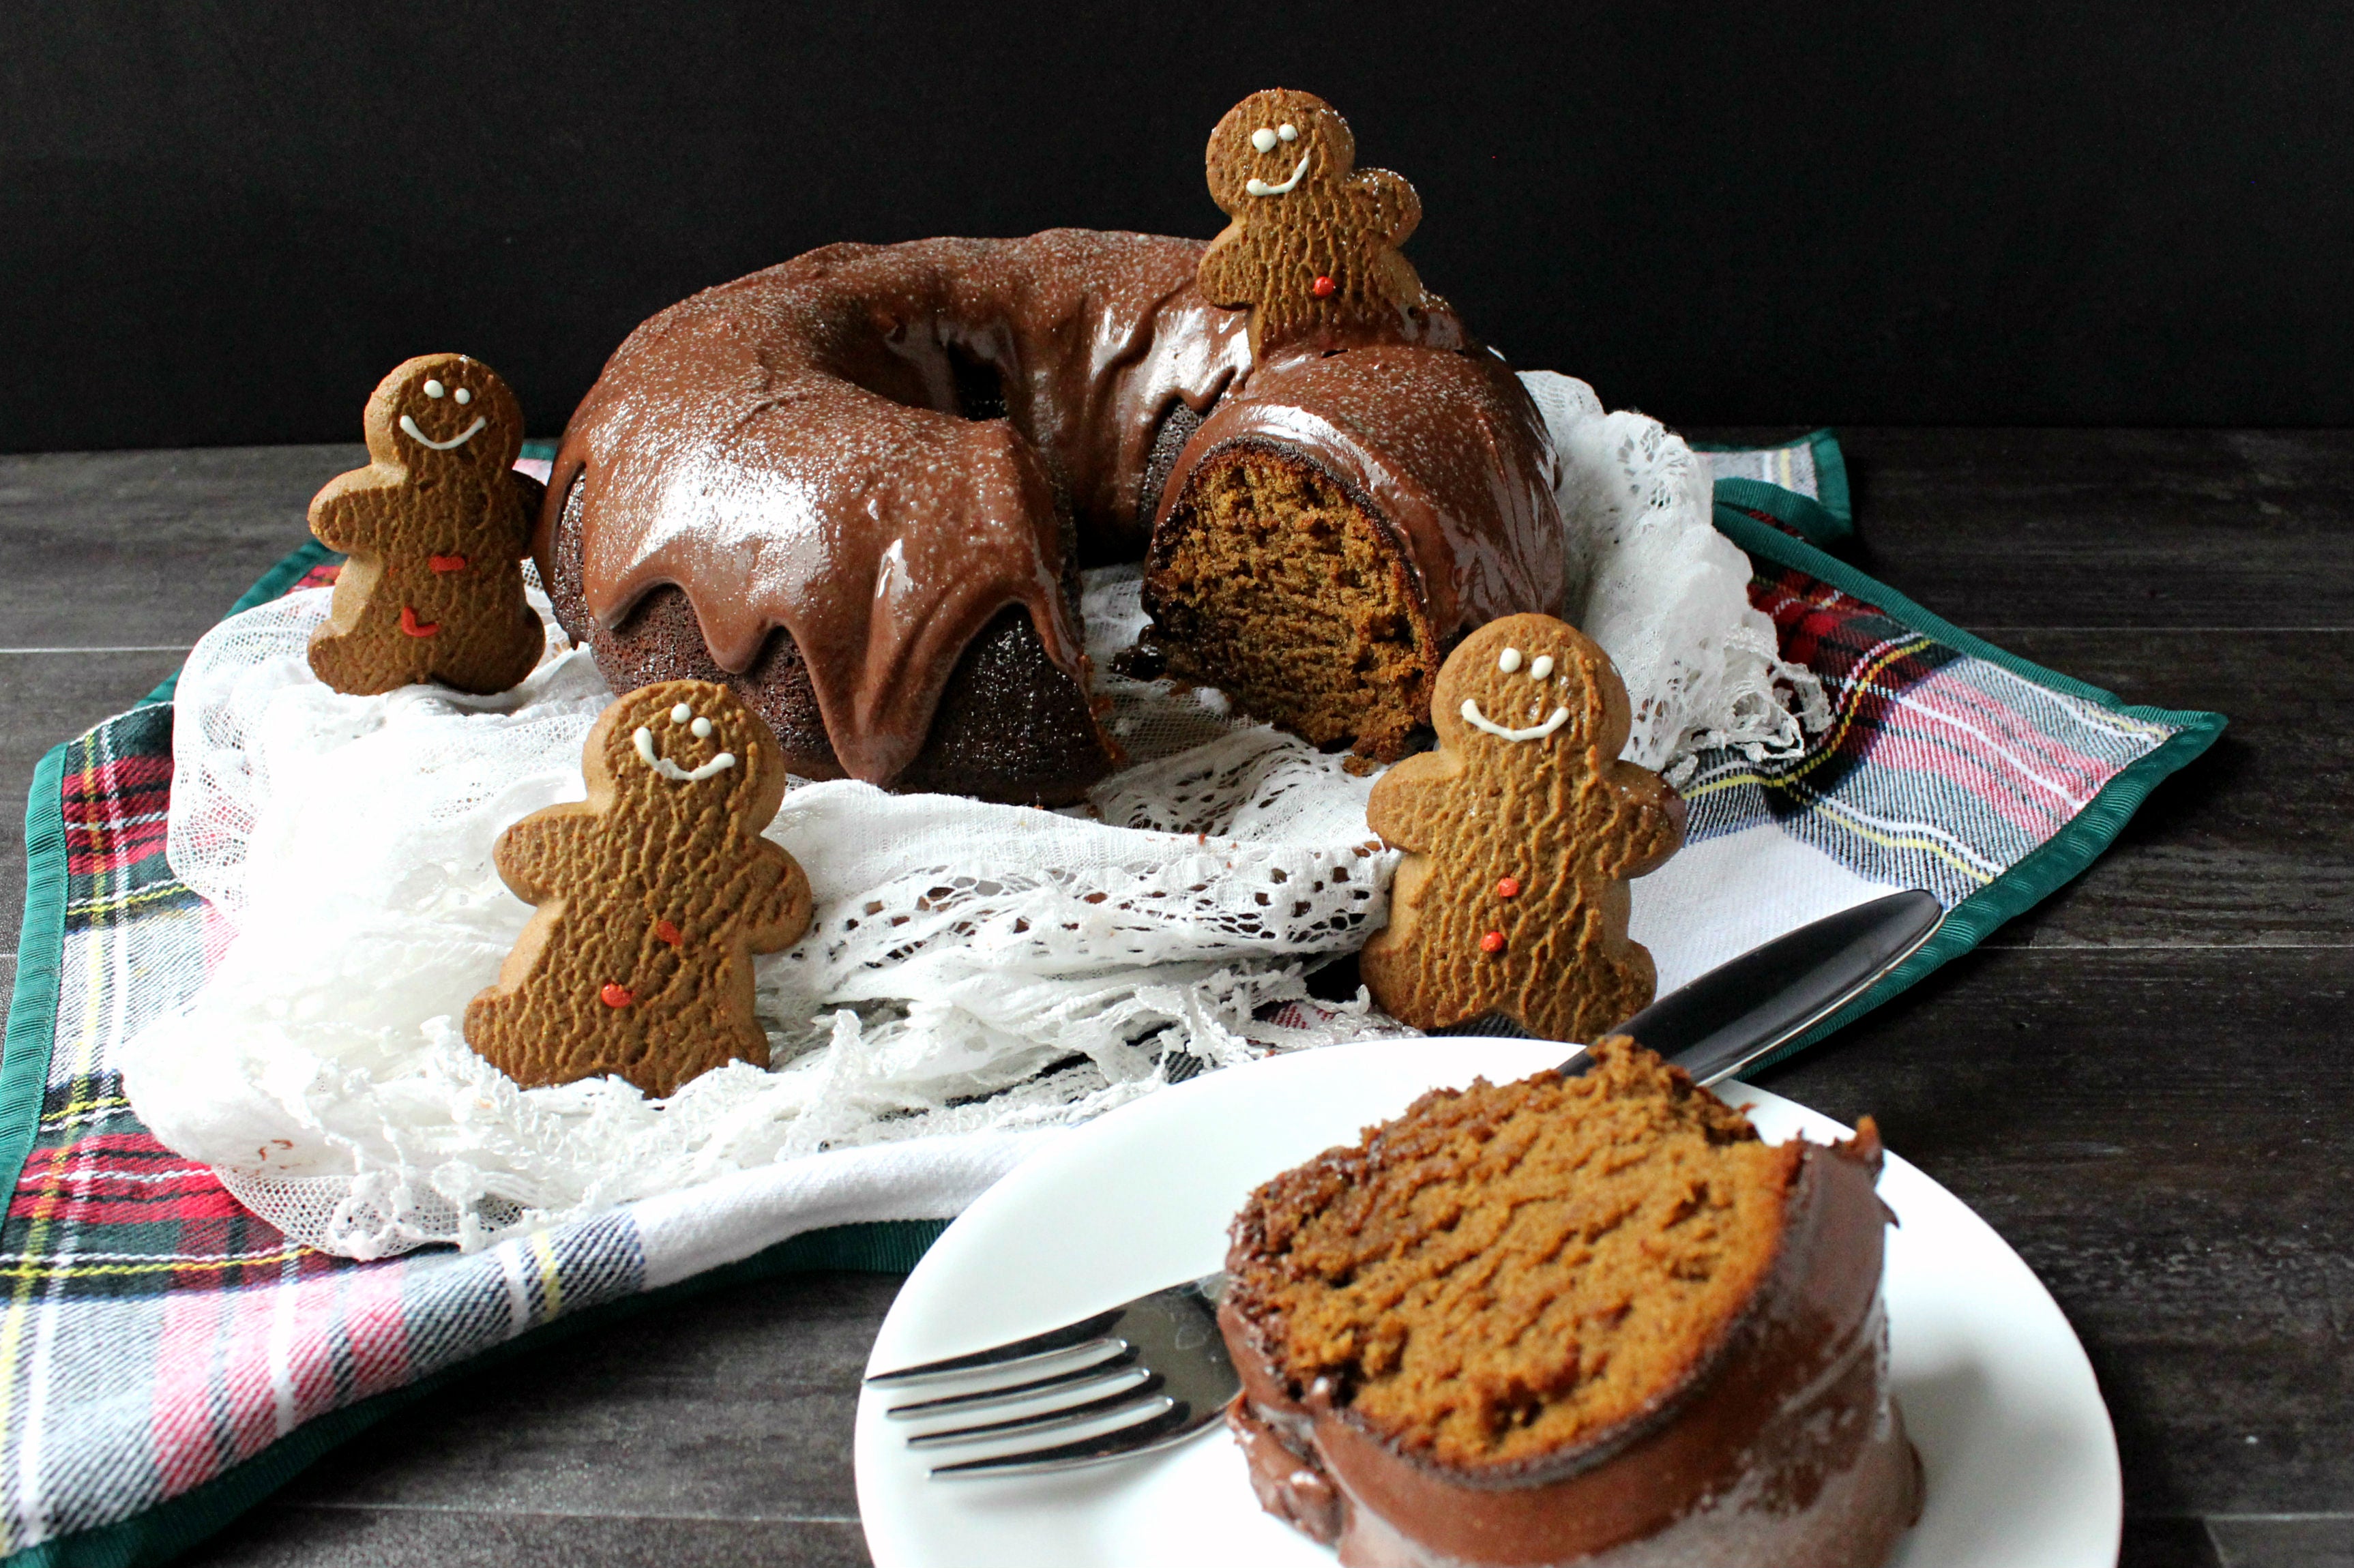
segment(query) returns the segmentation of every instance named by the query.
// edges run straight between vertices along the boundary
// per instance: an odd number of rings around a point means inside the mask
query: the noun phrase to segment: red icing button
[[[1503,932],[1492,930],[1480,937],[1479,946],[1482,952],[1492,955],[1502,951],[1507,944]]]
[[[1522,885],[1519,878],[1508,875],[1500,879],[1497,885],[1496,891],[1499,896],[1509,899],[1518,896],[1522,890]]]
[[[403,632],[412,637],[424,638],[433,636],[439,630],[438,623],[419,622],[412,607],[404,605],[400,612],[399,624]]]
[[[626,1007],[634,1001],[634,992],[616,982],[605,982],[599,992],[599,999],[607,1006],[618,1009]]]
[[[678,927],[667,918],[657,922],[653,931],[658,939],[675,948],[683,945],[683,937]]]
[[[1320,275],[1315,279],[1311,287],[1311,293],[1318,298],[1330,298],[1336,291],[1336,284],[1330,275]]]
[[[429,557],[429,568],[437,575],[461,571],[468,565],[467,558],[461,555],[433,555]]]

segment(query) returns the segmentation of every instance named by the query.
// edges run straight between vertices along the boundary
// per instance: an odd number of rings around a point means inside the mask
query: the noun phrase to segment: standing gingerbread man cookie
[[[436,680],[461,691],[485,694],[508,690],[531,673],[546,646],[542,623],[525,601],[522,571],[543,492],[537,482],[513,471],[523,438],[522,416],[511,390],[487,367],[461,355],[442,354],[410,358],[379,383],[365,411],[365,437],[372,462],[332,480],[310,503],[310,528],[322,544],[349,555],[334,590],[329,619],[313,636],[308,654],[313,673],[336,691],[366,696]]]
[[[1419,198],[1405,178],[1384,169],[1354,170],[1354,139],[1347,122],[1325,101],[1306,92],[1277,88],[1254,93],[1221,119],[1207,146],[1206,165],[1210,194],[1233,220],[1205,251],[1196,277],[1203,295],[1215,304],[1250,309],[1249,334],[1254,358],[1293,345],[1332,346],[1364,341],[1420,341],[1434,304],[1412,266],[1397,250],[1420,221]]]
[[[1375,1001],[1401,1021],[1428,1031],[1499,1012],[1544,1039],[1586,1043],[1650,1002],[1656,976],[1649,951],[1628,938],[1628,880],[1659,867],[1681,844],[1684,803],[1654,772],[1620,759],[1631,718],[1625,687],[1602,649],[1565,622],[1536,613],[1494,620],[1465,640],[1445,662],[1435,687],[1432,713],[1441,748],[1398,763],[1376,785],[1367,805],[1367,821],[1389,842],[1408,851],[1393,885],[1391,923],[1364,947],[1361,972]]]
[[[754,1015],[753,954],[783,950],[807,931],[812,905],[806,874],[790,853],[762,836],[788,787],[785,762],[768,725],[723,685],[679,680],[645,687],[619,699],[601,715],[583,747],[588,800],[546,808],[511,825],[497,842],[496,864],[508,887],[537,910],[504,963],[497,983],[471,1001],[462,1025],[470,1046],[525,1087],[617,1074],[658,1098],[732,1059],[766,1066],[769,1045]]]

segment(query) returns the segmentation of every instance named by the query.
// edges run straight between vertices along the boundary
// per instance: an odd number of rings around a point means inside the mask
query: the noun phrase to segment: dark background
[[[486,358],[518,388],[535,434],[551,434],[633,323],[682,295],[832,239],[1024,232],[1059,224],[1214,234],[1199,160],[1210,126],[1247,90],[1281,83],[1321,92],[1352,119],[1363,160],[1408,174],[1426,209],[1409,257],[1520,364],[1563,367],[1673,423],[2354,424],[2354,11],[2284,4],[1807,8],[1426,5],[1405,6],[792,5],[158,5],[132,9],[11,0],[0,31],[0,450],[350,440],[375,380],[408,354],[451,348]]]

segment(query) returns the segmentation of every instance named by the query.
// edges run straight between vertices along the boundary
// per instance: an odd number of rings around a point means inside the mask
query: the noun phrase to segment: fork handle
[[[1642,1010],[1610,1033],[1628,1034],[1707,1086],[1729,1077],[1839,1010],[1914,953],[1941,926],[1945,911],[1934,895],[1916,889],[1877,898],[1809,923],[1720,965]],[[1594,1059],[1583,1050],[1562,1068],[1573,1076],[1589,1069]]]

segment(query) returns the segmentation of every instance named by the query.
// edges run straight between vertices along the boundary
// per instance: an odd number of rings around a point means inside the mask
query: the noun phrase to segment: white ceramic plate
[[[1208,1075],[1108,1116],[1006,1176],[947,1231],[911,1275],[879,1332],[869,1370],[918,1363],[1039,1331],[1222,1265],[1227,1221],[1257,1182],[1392,1116],[1428,1087],[1519,1078],[1560,1061],[1560,1046],[1532,1041],[1413,1040],[1329,1047]],[[2113,1568],[2121,1539],[2121,1484],[2113,1431],[2086,1356],[2056,1305],[2018,1255],[1964,1203],[1892,1154],[1879,1190],[1902,1224],[1889,1234],[1885,1279],[1895,1385],[1928,1475],[1925,1512],[1894,1560],[1912,1568]],[[1050,1476],[934,1483],[873,1391],[860,1399],[854,1440],[858,1498],[877,1568],[1199,1568],[1203,1563],[1330,1568],[1335,1557],[1259,1510],[1235,1446],[1220,1426],[1161,1454]],[[1766,1091],[1731,1086],[1766,1138],[1839,1139],[1848,1129]]]

